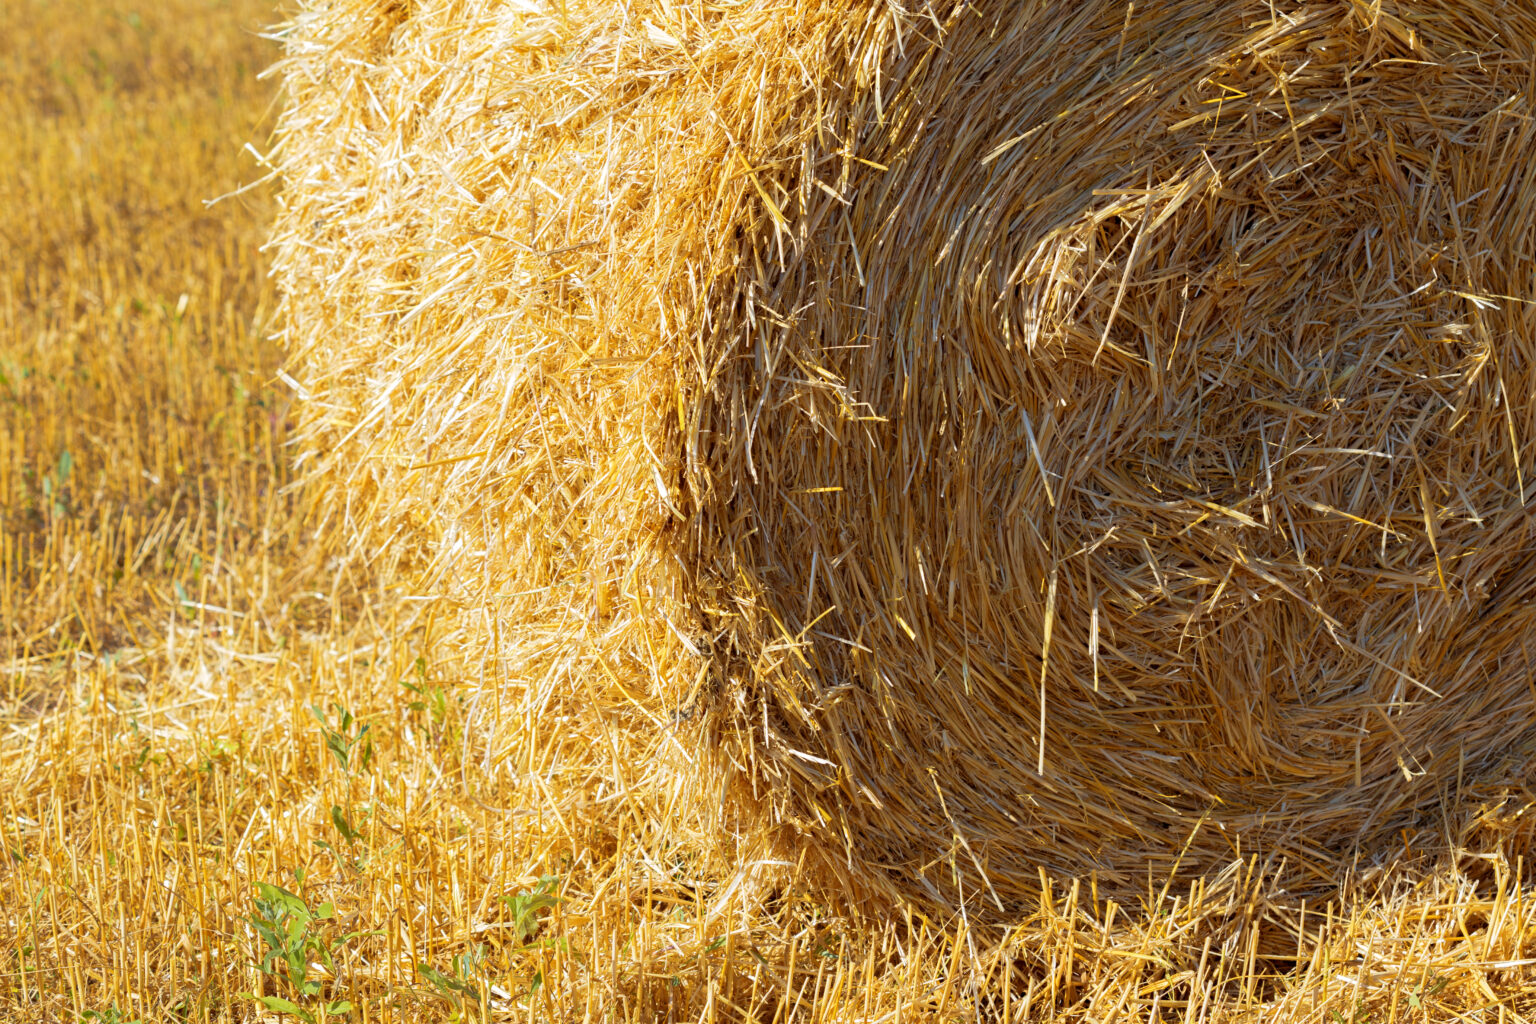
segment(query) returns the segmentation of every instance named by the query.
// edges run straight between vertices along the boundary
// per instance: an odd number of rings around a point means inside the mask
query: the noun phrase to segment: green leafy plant
[[[120,770],[134,773],[141,781],[146,778],[145,771],[146,765],[150,764],[152,760],[151,745],[147,739],[142,739],[140,747],[132,759],[117,766]]]
[[[427,994],[447,1002],[453,1007],[451,1020],[457,1021],[469,1020],[472,1012],[482,1020],[487,1019],[491,993],[510,998],[505,992],[493,989],[485,969],[486,947],[477,943],[467,952],[454,956],[449,970],[443,971],[425,963],[417,963],[416,973],[432,987]],[[542,876],[534,886],[499,898],[510,914],[510,920],[503,925],[510,931],[514,946],[507,951],[514,954],[526,953],[539,948],[565,947],[563,938],[545,935],[550,912],[562,902],[557,893],[560,880],[558,876]],[[535,972],[526,981],[525,996],[537,992],[543,984],[543,974]]]
[[[354,845],[364,837],[354,828],[340,806],[333,805],[330,812],[333,825],[347,842],[349,846]]]
[[[449,707],[449,691],[445,686],[428,683],[426,662],[424,658],[418,657],[414,663],[413,670],[416,680],[401,679],[399,684],[416,698],[406,702],[409,710],[427,715],[435,731],[444,729]]]
[[[57,519],[63,518],[69,512],[69,500],[67,488],[69,477],[73,467],[73,457],[68,450],[62,451],[52,472],[43,478],[42,489],[45,501],[52,518]]]
[[[1409,1005],[1415,1010],[1423,1009],[1423,1002],[1425,998],[1439,994],[1448,984],[1450,979],[1432,973],[1414,989],[1406,995]]]
[[[356,829],[342,807],[338,805],[332,805],[330,812],[331,823],[346,846],[346,854],[334,844],[324,839],[312,839],[314,846],[331,854],[336,860],[338,864],[359,873],[363,873],[367,857],[355,855],[355,847],[366,838]],[[363,806],[364,813],[368,810]]]
[[[1371,1024],[1371,1016],[1363,1001],[1358,1001],[1355,1008],[1348,1016],[1337,1010],[1331,1011],[1331,1024]]]
[[[257,881],[258,895],[254,901],[255,912],[246,918],[263,944],[265,952],[257,963],[258,969],[285,988],[288,996],[250,994],[250,998],[272,1011],[315,1024],[321,1009],[326,1016],[344,1018],[351,1013],[351,1004],[344,1000],[325,1000],[326,983],[310,977],[310,964],[318,961],[333,978],[337,977],[336,957],[347,944],[360,937],[376,933],[357,931],[334,938],[335,907],[327,901],[314,909],[299,895],[272,884]]]
[[[199,754],[198,771],[210,776],[218,768],[226,765],[239,754],[240,746],[239,741],[223,736],[216,736],[208,745],[199,744]]]
[[[118,1007],[113,1006],[103,1011],[89,1010],[82,1012],[80,1019],[80,1024],[141,1024],[140,1018],[129,1019]]]
[[[424,963],[417,963],[416,972],[432,986],[432,994],[450,1004],[452,1008],[451,1020],[456,1022],[465,1020],[471,1007],[477,1011],[481,1020],[488,1018],[489,985],[485,977],[486,946],[476,943],[467,951],[452,958],[450,972],[440,971]]]
[[[516,942],[521,945],[528,945],[538,938],[549,912],[561,902],[557,893],[559,878],[554,876],[542,876],[534,888],[524,890],[515,895],[499,897],[512,915],[511,928]]]
[[[310,714],[320,723],[326,747],[343,770],[349,773],[355,768],[365,772],[369,770],[373,756],[372,740],[368,735],[371,725],[358,722],[350,710],[333,701],[331,708],[338,718],[334,727],[326,712],[318,705],[310,705]]]

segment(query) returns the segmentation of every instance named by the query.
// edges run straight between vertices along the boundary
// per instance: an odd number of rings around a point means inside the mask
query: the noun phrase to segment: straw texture
[[[688,464],[701,500],[698,559],[749,597],[732,635],[750,655],[742,722],[763,718],[772,773],[807,826],[858,859],[957,896],[1015,900],[1041,867],[1127,885],[1256,853],[1302,891],[1328,887],[1353,859],[1432,821],[1531,746],[1533,537],[1532,160],[1530,6],[1304,4],[1071,4],[967,6],[885,70],[891,85],[846,110],[821,150],[855,153],[829,181],[802,167],[793,257],[772,263],[768,237],[729,299],[712,302],[725,364],[702,389],[702,424]]]
[[[1517,789],[1536,741],[1529,642],[1536,591],[1536,343],[1532,278],[1536,3],[979,3],[902,12],[880,5],[354,4],[301,16],[288,39],[284,211],[274,240],[306,415],[306,454],[358,556],[413,597],[451,597],[462,636],[480,636],[499,700],[544,725],[534,746],[603,799],[619,790],[677,828],[746,851],[790,851],[817,864],[829,889],[1009,915],[1039,894],[1041,874],[1093,874],[1110,893],[1250,860],[1293,895],[1320,895],[1420,833],[1454,834],[1475,803]]]

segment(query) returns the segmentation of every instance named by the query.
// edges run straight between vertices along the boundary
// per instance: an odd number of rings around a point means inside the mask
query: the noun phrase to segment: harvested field
[[[5,1020],[1516,1021],[1536,1017],[1530,867],[1535,386],[1531,219],[1536,4],[973,4],[942,8],[345,0],[297,5],[21,0],[0,17],[0,238],[0,964]]]

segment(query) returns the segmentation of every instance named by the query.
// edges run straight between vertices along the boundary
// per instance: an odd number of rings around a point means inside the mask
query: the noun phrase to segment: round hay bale
[[[1536,391],[1531,202],[1536,193],[1531,74],[1536,5],[1105,3],[964,6],[886,65],[884,93],[857,97],[804,168],[850,153],[790,222],[791,256],[753,262],[713,307],[724,364],[701,389],[701,426],[689,466],[701,504],[694,551],[750,610],[723,626],[743,653],[741,723],[769,734],[772,769],[799,818],[857,859],[959,896],[1014,902],[1044,867],[1134,889],[1181,868],[1196,873],[1254,853],[1302,892],[1335,884],[1351,860],[1453,808],[1458,788],[1531,751]]]
[[[462,4],[426,9],[338,2],[294,32],[284,133],[288,201],[276,244],[316,452],[362,551],[469,607],[528,700],[629,709],[627,725],[693,743],[692,800],[720,792],[716,768],[735,772],[726,800],[809,850],[846,882],[949,905],[1016,909],[1048,873],[1093,873],[1111,893],[1253,857],[1293,893],[1325,892],[1403,832],[1455,819],[1460,800],[1521,770],[1536,744],[1530,640],[1536,608],[1536,327],[1532,201],[1536,196],[1536,3],[1014,4],[974,2],[904,14],[882,7]]]

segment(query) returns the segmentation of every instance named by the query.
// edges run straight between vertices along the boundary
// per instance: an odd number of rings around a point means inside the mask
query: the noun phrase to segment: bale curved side
[[[818,54],[843,53],[849,66],[883,50],[896,13],[808,7],[791,18],[770,2],[695,8],[633,2],[406,4],[351,0],[310,5],[285,31],[287,105],[278,130],[284,186],[272,245],[300,402],[299,454],[323,521],[396,598],[416,607],[438,646],[458,646],[487,686],[476,706],[502,705],[494,720],[527,723],[486,739],[487,758],[562,779],[563,792],[605,797],[620,791],[670,843],[694,832],[701,847],[733,842],[722,825],[720,773],[735,770],[681,735],[710,672],[688,563],[680,443],[691,414],[678,379],[701,348],[700,298],[733,273],[741,239],[774,216],[772,167],[798,159],[815,128]],[[741,811],[745,844],[761,831],[751,807]],[[873,71],[873,63],[845,83],[856,90]]]

